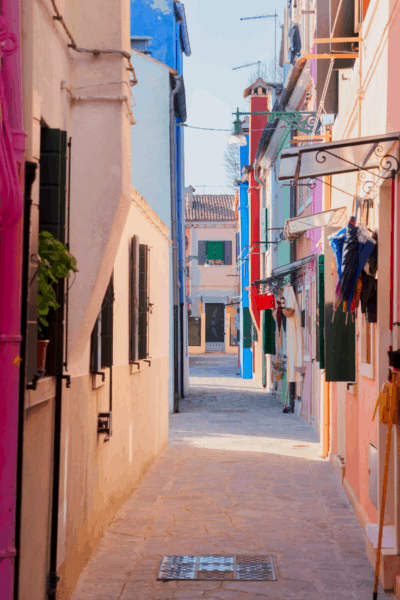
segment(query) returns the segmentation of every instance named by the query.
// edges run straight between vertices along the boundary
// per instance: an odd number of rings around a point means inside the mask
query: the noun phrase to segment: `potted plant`
[[[76,264],[76,260],[69,252],[67,248],[48,231],[42,231],[39,235],[39,248],[38,252],[40,261],[38,272],[38,328],[39,334],[42,339],[38,340],[38,371],[44,371],[46,360],[46,351],[49,340],[44,339],[44,334],[43,327],[48,327],[48,322],[46,318],[51,308],[55,310],[61,307],[56,300],[56,293],[52,286],[60,279],[70,277],[70,272],[77,272]]]

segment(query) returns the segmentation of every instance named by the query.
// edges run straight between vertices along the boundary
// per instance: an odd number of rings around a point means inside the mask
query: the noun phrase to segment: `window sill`
[[[25,408],[28,409],[43,403],[51,399],[55,398],[56,392],[56,378],[51,376],[38,380],[36,390],[27,390],[26,395],[26,403]]]
[[[107,384],[109,379],[109,368],[105,368],[100,370],[105,373],[104,374],[104,382],[102,375],[96,374],[92,374],[92,390],[98,389],[99,388]]]

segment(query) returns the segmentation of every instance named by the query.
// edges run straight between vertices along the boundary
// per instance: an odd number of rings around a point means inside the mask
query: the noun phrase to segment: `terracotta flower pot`
[[[38,340],[38,356],[37,365],[38,371],[45,371],[46,359],[47,345],[49,344],[49,340]]]

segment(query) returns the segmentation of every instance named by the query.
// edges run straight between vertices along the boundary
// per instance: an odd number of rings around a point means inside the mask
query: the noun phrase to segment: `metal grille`
[[[266,581],[276,581],[276,572],[272,556],[232,556],[214,555],[192,556],[175,556],[164,556],[159,571],[158,579],[163,580],[217,580]]]
[[[269,581],[277,579],[272,557],[268,556],[238,556],[236,562],[236,579],[241,580],[263,581],[265,580]]]

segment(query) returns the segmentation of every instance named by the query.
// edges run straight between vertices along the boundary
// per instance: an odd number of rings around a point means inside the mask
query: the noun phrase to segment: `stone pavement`
[[[129,500],[119,511],[82,574],[71,600],[212,600],[295,599],[304,600],[368,600],[372,598],[373,571],[366,557],[364,535],[348,499],[327,461],[318,457],[319,445],[311,428],[295,415],[282,413],[282,405],[252,381],[240,379],[237,375],[237,357],[209,355],[191,358],[191,389],[181,406],[181,412],[170,418],[170,443],[166,452],[149,471]],[[156,581],[162,557],[169,554],[273,555],[279,580],[273,582],[237,581]]]

